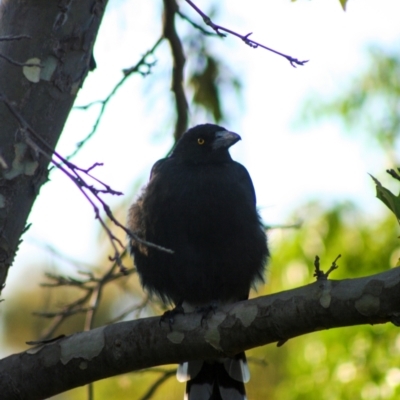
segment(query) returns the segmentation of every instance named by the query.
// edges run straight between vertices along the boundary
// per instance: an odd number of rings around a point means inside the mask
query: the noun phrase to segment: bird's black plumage
[[[247,299],[251,286],[263,279],[263,272],[268,253],[266,236],[256,209],[256,199],[252,181],[245,167],[231,159],[228,148],[239,140],[240,136],[214,124],[205,124],[189,129],[178,142],[171,155],[154,163],[149,182],[135,203],[131,206],[129,214],[129,228],[142,239],[173,250],[173,255],[131,240],[130,246],[143,287],[149,292],[157,295],[165,302],[172,302],[176,305],[184,303],[193,306],[203,306],[212,303],[227,303]],[[230,378],[232,385],[231,395],[240,378],[225,376],[219,370],[223,364],[204,363],[192,381],[188,383],[189,398],[203,399],[196,397],[197,379],[210,385],[212,394],[218,388],[209,380],[213,370],[221,387],[227,388]],[[237,357],[238,362],[245,360],[244,355]]]

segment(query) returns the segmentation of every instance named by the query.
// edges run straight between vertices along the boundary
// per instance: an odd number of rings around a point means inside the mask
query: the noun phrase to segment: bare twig
[[[303,223],[304,222],[300,221],[289,225],[264,225],[264,229],[266,230],[270,230],[281,229],[279,230],[288,229],[300,229]]]
[[[94,289],[91,294],[89,302],[90,306],[86,314],[84,326],[84,331],[88,331],[94,328],[94,318],[95,314],[98,309],[100,303],[101,297],[105,284],[102,280]],[[87,386],[87,400],[93,400],[94,396],[94,391],[93,382],[90,382]],[[113,265],[111,271],[115,270]],[[107,273],[106,276],[110,274]]]
[[[104,274],[97,278],[93,272],[80,272],[86,278],[80,279],[47,273],[46,275],[52,282],[47,283],[42,283],[41,286],[48,287],[72,287],[81,289],[84,293],[74,301],[66,305],[56,312],[36,312],[34,315],[53,319],[51,324],[42,334],[40,340],[48,340],[67,318],[75,314],[85,313],[86,317],[84,326],[84,330],[91,330],[94,326],[94,320],[95,314],[98,309],[100,303],[103,290],[105,285],[122,277],[137,272],[133,267],[124,273],[115,270],[119,264],[115,260]],[[125,249],[121,256],[122,258],[126,253]]]
[[[301,61],[288,55],[282,53],[264,45],[249,38],[252,33],[249,33],[245,35],[242,35],[232,30],[216,24],[191,0],[185,0],[203,19],[206,25],[210,26],[219,36],[224,37],[227,35],[221,32],[225,32],[235,36],[241,39],[248,45],[253,48],[257,48],[260,47],[265,49],[287,59],[294,68],[297,64],[302,66],[310,60]]]
[[[141,400],[148,400],[152,398],[154,394],[161,385],[177,373],[175,369],[172,370],[168,370],[163,372],[161,376],[154,382],[148,390],[140,399]]]
[[[261,359],[262,358],[257,357],[247,356],[247,359],[248,363],[252,363],[252,364],[264,367],[266,367],[271,364],[267,361],[265,357]]]
[[[79,298],[75,301],[65,306],[59,311],[53,314],[42,312],[34,312],[33,314],[37,316],[45,317],[49,318],[53,318],[52,322],[40,336],[39,340],[45,340],[49,339],[53,336],[55,332],[69,316],[75,315],[86,311],[83,306],[87,303],[90,298],[91,292],[89,289],[83,296]]]
[[[29,243],[46,252],[58,259],[75,267],[80,266],[83,268],[87,268],[94,269],[98,267],[94,265],[89,263],[83,262],[73,258],[66,254],[62,253],[54,247],[48,244],[42,242],[42,240],[38,240],[31,238],[26,239]]]
[[[126,271],[121,260],[121,255],[118,246],[125,248],[119,239],[115,236],[107,225],[100,213],[100,209],[97,204],[99,204],[110,220],[132,238],[146,246],[157,248],[159,250],[171,253],[172,251],[161,246],[145,241],[132,232],[117,220],[112,213],[110,208],[102,198],[103,194],[122,195],[122,192],[115,191],[108,185],[93,176],[91,172],[93,169],[102,165],[101,163],[96,163],[86,169],[81,168],[77,166],[63,157],[49,146],[45,140],[31,127],[18,111],[4,95],[0,91],[0,100],[4,103],[11,113],[16,119],[24,136],[25,141],[37,154],[41,154],[47,158],[73,182],[92,206],[96,217],[99,221],[106,233],[114,250],[114,255],[109,259],[117,262],[122,272]],[[99,188],[87,182],[88,178],[101,186]]]
[[[209,31],[205,29],[200,25],[195,22],[191,19],[185,14],[178,9],[176,12],[182,19],[186,21],[191,25],[198,30],[203,34],[207,36],[221,36],[211,31]]]
[[[317,278],[317,280],[327,280],[329,276],[332,272],[338,268],[337,263],[336,265],[337,260],[342,256],[339,254],[332,263],[330,268],[329,268],[327,272],[323,272],[320,268],[320,261],[319,256],[316,256],[314,262],[315,272],[313,276]]]
[[[95,101],[83,106],[78,106],[74,108],[78,109],[85,110],[93,106],[93,105],[100,104],[101,106],[100,110],[92,129],[88,135],[83,139],[77,143],[76,148],[70,155],[65,158],[69,160],[76,155],[79,150],[87,143],[97,130],[106,107],[111,99],[117,91],[132,74],[137,73],[141,74],[144,77],[150,74],[152,68],[156,63],[147,61],[149,55],[153,54],[164,38],[160,37],[150,50],[147,51],[135,65],[127,69],[122,70],[124,75],[122,79],[116,84],[112,90],[105,99]]]
[[[66,317],[74,315],[81,313],[86,313],[92,308],[88,307],[79,307],[79,309],[65,309],[61,312],[55,311],[57,312],[34,312],[33,315],[39,316],[45,318],[52,318],[57,317],[61,314],[64,318]]]
[[[44,344],[54,343],[55,342],[67,336],[63,334],[60,335],[51,339],[45,340],[27,341],[26,344],[33,346]]]

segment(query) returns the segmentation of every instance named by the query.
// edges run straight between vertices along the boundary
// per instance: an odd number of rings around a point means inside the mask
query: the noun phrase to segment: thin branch
[[[98,284],[91,294],[91,298],[89,302],[91,305],[86,314],[84,326],[84,331],[89,331],[94,328],[94,318],[99,306],[103,289],[105,284],[102,282]],[[87,386],[87,400],[93,400],[94,396],[94,386],[92,381]],[[114,267],[111,268],[114,269]]]
[[[61,315],[65,318],[74,315],[81,313],[86,313],[92,308],[86,307],[81,307],[78,309],[64,310],[61,312],[33,312],[33,315],[38,316],[45,318],[52,318],[57,317]]]
[[[140,399],[141,400],[147,400],[151,399],[159,387],[165,382],[169,379],[176,374],[176,370],[167,370],[169,371],[164,371],[162,375],[154,382],[148,390]]]
[[[39,340],[45,340],[49,339],[53,336],[56,331],[69,316],[75,315],[82,312],[86,312],[87,310],[82,311],[84,305],[90,298],[91,292],[89,289],[83,296],[79,298],[75,301],[65,306],[58,312],[51,316],[47,316],[51,313],[38,312],[34,312],[33,315],[44,317],[53,318],[52,322],[40,336]]]
[[[330,268],[326,271],[328,272],[323,272],[320,267],[320,259],[318,255],[315,258],[314,264],[315,270],[315,272],[313,276],[317,278],[317,282],[322,280],[326,281],[331,273],[338,268],[337,264],[336,263],[341,256],[340,254],[339,254],[332,263]]]
[[[188,16],[178,9],[176,12],[182,19],[186,21],[191,25],[198,30],[203,34],[207,36],[214,36],[219,37],[220,35],[211,31],[209,31],[205,29],[200,25],[198,24],[188,17]]]
[[[22,63],[15,60],[11,58],[0,53],[0,58],[2,58],[4,59],[11,64],[15,66],[22,67],[40,67],[38,68],[44,67],[40,64],[30,63]]]
[[[61,252],[57,249],[51,245],[45,243],[44,244],[42,240],[38,240],[32,238],[26,239],[29,243],[46,252],[60,260],[73,266],[80,266],[86,268],[94,269],[98,267],[92,264],[83,262],[73,258]]]
[[[114,190],[108,185],[93,176],[90,172],[96,167],[103,165],[102,163],[96,163],[86,169],[81,168],[64,158],[56,151],[51,148],[47,143],[25,120],[8,100],[0,90],[0,98],[17,120],[23,133],[27,134],[25,138],[26,143],[37,153],[39,153],[46,157],[59,169],[73,181],[92,206],[95,213],[95,218],[99,220],[111,241],[115,251],[114,258],[118,258],[119,252],[115,244],[116,242],[122,247],[124,247],[120,241],[111,231],[107,226],[100,214],[100,210],[88,194],[89,193],[101,204],[106,214],[113,222],[117,226],[122,229],[132,238],[146,246],[155,248],[161,251],[165,251],[168,253],[173,253],[173,251],[149,242],[140,238],[133,232],[117,221],[113,215],[109,207],[100,196],[100,194],[122,195],[123,193]],[[91,178],[101,185],[105,189],[99,189],[85,182],[84,176]],[[61,163],[57,162],[51,157],[52,153]],[[40,144],[33,141],[29,135],[36,139]]]
[[[64,306],[61,310],[54,312],[35,312],[34,315],[53,319],[50,325],[41,335],[40,340],[48,340],[68,317],[81,313],[86,313],[86,317],[85,321],[84,330],[91,330],[94,326],[94,320],[95,314],[98,309],[101,299],[102,292],[105,285],[124,276],[129,275],[137,271],[133,268],[123,273],[116,271],[118,264],[115,260],[101,277],[97,277],[91,272],[80,272],[87,277],[84,279],[80,279],[47,273],[46,276],[53,282],[49,283],[42,283],[41,286],[48,287],[71,287],[78,288],[84,291],[84,294],[74,301]],[[122,258],[126,253],[126,248],[121,256]]]
[[[304,222],[300,221],[289,225],[265,225],[263,226],[265,230],[273,230],[294,229],[300,229],[303,223]]]
[[[114,87],[105,99],[95,101],[83,106],[73,107],[77,109],[85,110],[99,103],[101,106],[100,110],[92,129],[88,135],[78,143],[77,142],[76,149],[65,159],[69,160],[76,155],[79,150],[85,145],[96,132],[106,108],[106,107],[111,99],[117,91],[132,74],[139,73],[144,77],[150,74],[152,68],[155,64],[155,62],[148,62],[147,59],[149,55],[153,54],[164,38],[160,37],[156,42],[151,49],[147,51],[137,63],[133,66],[127,69],[124,69],[123,72],[124,76]]]
[[[242,35],[232,30],[216,24],[212,21],[210,17],[205,14],[193,1],[189,0],[185,0],[203,19],[206,25],[210,26],[219,36],[223,37],[227,36],[221,32],[225,32],[235,36],[241,39],[249,46],[253,48],[257,48],[260,47],[265,49],[287,59],[294,68],[297,64],[302,66],[310,60],[301,61],[297,59],[266,46],[249,38],[252,33],[249,33],[245,35]]]
[[[122,272],[126,272],[126,268],[122,265],[121,254],[118,246],[125,248],[117,236],[115,236],[107,225],[100,213],[99,203],[108,218],[116,225],[123,230],[130,237],[146,246],[153,247],[161,251],[172,253],[173,251],[153,243],[148,242],[140,238],[117,220],[112,213],[110,208],[102,198],[103,194],[122,195],[122,192],[115,191],[108,185],[93,176],[91,173],[93,169],[102,165],[101,163],[96,163],[86,169],[79,167],[66,159],[48,145],[46,141],[34,130],[5,96],[4,94],[0,92],[0,98],[18,122],[26,143],[34,150],[36,154],[41,154],[47,158],[73,182],[91,205],[94,211],[95,217],[100,223],[107,235],[114,250],[114,255],[109,259],[117,262]],[[98,188],[87,182],[87,178],[89,178],[102,186]]]

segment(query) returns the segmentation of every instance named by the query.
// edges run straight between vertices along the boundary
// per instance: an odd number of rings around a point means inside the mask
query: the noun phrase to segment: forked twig
[[[114,256],[109,260],[116,261],[122,272],[127,270],[122,264],[121,255],[118,246],[125,248],[119,239],[112,232],[101,215],[98,203],[111,221],[118,227],[125,231],[128,236],[148,247],[153,247],[161,251],[172,253],[173,251],[149,242],[142,239],[132,232],[117,220],[112,213],[110,208],[101,196],[105,194],[118,195],[122,195],[122,192],[116,191],[109,186],[92,175],[93,169],[102,165],[101,163],[95,163],[87,169],[79,167],[60,155],[57,151],[53,150],[47,143],[28,123],[8,99],[0,91],[0,99],[6,106],[17,121],[26,143],[30,147],[34,150],[36,154],[40,154],[50,160],[50,162],[63,172],[78,188],[92,206],[96,217],[99,221],[106,233],[114,250]],[[97,187],[87,181],[89,178],[101,187]]]
[[[245,35],[242,35],[232,30],[216,24],[212,21],[210,17],[205,14],[193,1],[189,0],[185,0],[203,19],[206,25],[210,26],[219,36],[224,37],[227,35],[221,32],[225,32],[235,36],[241,39],[248,45],[253,48],[257,48],[260,47],[265,49],[287,59],[294,68],[298,65],[302,66],[310,60],[305,60],[301,61],[289,55],[280,52],[264,45],[249,38],[252,33],[249,33]]]

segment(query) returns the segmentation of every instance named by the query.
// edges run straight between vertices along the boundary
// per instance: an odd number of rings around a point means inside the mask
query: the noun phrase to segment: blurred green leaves
[[[255,366],[252,380],[249,385],[249,398],[262,398],[298,400],[400,399],[400,330],[392,324],[386,324],[377,326],[360,326],[317,332],[291,340],[282,347],[267,346],[253,350],[252,354],[267,362],[267,366],[262,369]],[[330,279],[342,279],[373,274],[397,266],[400,255],[400,245],[397,221],[389,214],[378,218],[361,213],[355,204],[344,202],[330,208],[315,201],[299,206],[288,221],[304,220],[300,229],[271,232],[272,255],[267,292],[275,292],[312,282],[314,256],[318,255],[321,259],[321,267],[326,270],[339,253],[343,255],[338,262],[339,269],[333,272]],[[400,132],[400,57],[396,48],[391,51],[376,47],[370,48],[367,68],[339,86],[341,90],[335,98],[326,100],[322,95],[313,95],[303,107],[303,116],[309,121],[315,122],[322,119],[339,120],[353,133],[358,130],[368,141],[374,141],[376,150],[384,149],[392,162],[398,158],[395,151]],[[377,187],[377,197],[389,207],[399,221],[400,209],[399,198],[375,180]],[[259,382],[266,382],[264,386]]]
[[[200,71],[194,73],[190,78],[189,82],[194,90],[193,103],[211,112],[215,121],[218,122],[222,119],[222,113],[219,90],[216,84],[219,72],[219,66],[215,59],[208,54],[204,54],[205,67]]]
[[[237,101],[240,96],[240,90],[242,86],[239,76],[226,64],[217,56],[211,53],[206,41],[207,37],[200,32],[195,34],[188,38],[187,43],[188,60],[190,64],[188,71],[187,80],[188,88],[192,95],[191,105],[194,106],[194,110],[201,109],[207,113],[217,123],[226,120],[223,104],[226,97],[226,92],[237,94]],[[220,38],[213,38],[210,40],[220,40]]]
[[[385,149],[390,156],[394,157],[392,153],[400,134],[400,57],[397,50],[387,50],[373,45],[368,51],[368,65],[364,71],[359,71],[356,76],[350,77],[347,84],[347,89],[335,94],[332,99],[326,100],[315,94],[309,98],[303,107],[303,117],[310,122],[328,118],[339,118],[350,132],[357,130],[363,133],[366,137],[371,138]]]
[[[342,7],[345,12],[346,10],[347,0],[339,0]]]
[[[265,362],[265,367],[251,362],[252,378],[248,385],[249,399],[262,398],[296,400],[398,399],[400,395],[400,330],[392,324],[372,326],[359,326],[315,332],[289,341],[279,348],[274,345],[265,346],[251,351],[251,356]],[[320,255],[322,269],[327,270],[338,254],[343,254],[338,261],[339,268],[330,275],[329,279],[346,279],[374,274],[396,266],[400,253],[400,242],[398,238],[398,226],[394,218],[388,214],[384,218],[376,219],[361,213],[354,203],[342,202],[328,209],[318,202],[309,202],[294,211],[288,222],[300,219],[304,221],[300,229],[272,231],[270,235],[272,246],[272,260],[269,268],[268,281],[261,294],[277,292],[313,282],[313,263],[315,255]]]

